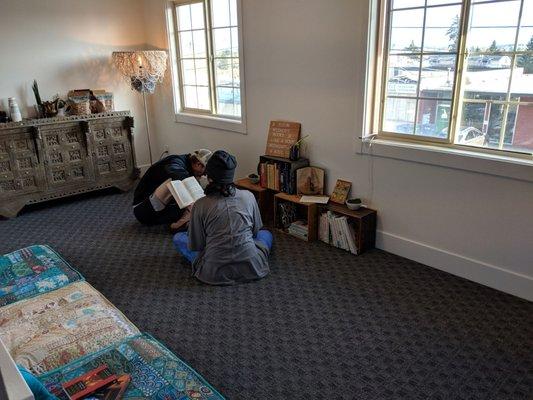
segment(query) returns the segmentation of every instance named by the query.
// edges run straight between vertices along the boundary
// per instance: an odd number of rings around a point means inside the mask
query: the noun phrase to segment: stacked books
[[[296,172],[298,169],[309,165],[309,160],[302,158],[296,161],[292,161],[276,157],[266,156],[261,156],[258,167],[258,171],[260,178],[260,184],[262,187],[291,194],[296,194]]]
[[[358,249],[356,243],[355,230],[352,224],[349,222],[347,217],[336,214],[330,211],[321,214],[319,218],[319,239],[327,243],[350,252],[353,254],[358,254]]]
[[[301,220],[298,220],[291,223],[288,228],[288,232],[292,235],[293,235],[304,240],[308,240],[308,226],[305,221]]]
[[[284,166],[285,164],[274,162],[266,162],[264,163],[260,163],[259,167],[260,183],[261,186],[270,189],[278,191],[287,191],[286,172]]]

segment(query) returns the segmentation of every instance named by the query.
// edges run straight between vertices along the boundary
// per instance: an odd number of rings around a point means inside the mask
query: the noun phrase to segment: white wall
[[[187,152],[200,147],[223,148],[237,155],[239,164],[238,174],[242,176],[254,170],[259,155],[264,152],[268,122],[278,118],[302,122],[303,133],[311,133],[308,154],[313,164],[327,169],[330,191],[337,177],[353,181],[352,193],[367,199],[378,212],[378,247],[502,290],[533,300],[533,184],[520,181],[417,163],[384,158],[356,155],[356,137],[361,135],[368,5],[366,0],[243,0],[243,21],[248,123],[248,134],[244,135],[174,122],[171,87],[169,77],[152,98],[152,116],[160,152],[165,144],[174,152]],[[144,0],[147,43],[160,48],[167,48],[163,0]]]
[[[7,110],[7,97],[15,97],[24,116],[33,116],[35,100],[31,87],[33,79],[37,79],[43,100],[50,100],[55,93],[65,97],[69,90],[82,88],[105,89],[114,93],[116,110],[131,110],[136,119],[135,138],[138,164],[148,163],[142,103],[138,94],[132,91],[111,63],[111,52],[117,50],[142,48],[145,41],[143,14],[143,4],[141,0],[103,0],[83,1],[61,0],[3,0],[0,5],[0,109]]]

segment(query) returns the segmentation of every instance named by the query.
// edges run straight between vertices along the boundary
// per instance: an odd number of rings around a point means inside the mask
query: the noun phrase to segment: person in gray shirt
[[[256,280],[265,277],[269,272],[268,259],[273,240],[271,232],[262,229],[262,221],[257,203],[252,193],[246,190],[236,189],[233,183],[234,173],[237,164],[235,157],[224,151],[220,150],[213,153],[206,166],[206,172],[209,183],[205,190],[206,196],[196,201],[192,207],[188,232],[177,233],[173,239],[174,245],[192,264],[192,274],[202,282],[215,285],[228,285]]]

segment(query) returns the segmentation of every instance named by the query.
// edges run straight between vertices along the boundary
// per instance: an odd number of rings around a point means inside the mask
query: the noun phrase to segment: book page
[[[172,181],[167,184],[167,186],[169,189],[181,210],[194,202],[194,200],[190,194],[182,181],[176,180],[177,181]]]
[[[196,201],[201,198],[205,196],[204,190],[202,188],[198,181],[195,177],[190,177],[183,180],[183,184],[194,201]]]
[[[302,195],[300,199],[300,202],[305,203],[312,203],[327,204],[329,200],[329,196],[320,196],[306,195]]]

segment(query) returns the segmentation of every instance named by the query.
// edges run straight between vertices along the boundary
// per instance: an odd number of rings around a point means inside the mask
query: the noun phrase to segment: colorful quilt
[[[156,340],[147,334],[143,334],[126,340],[120,343],[71,363],[60,368],[40,376],[39,380],[53,393],[61,400],[67,400],[68,398],[61,389],[61,384],[84,374],[105,363],[114,374],[130,374],[131,380],[124,394],[123,399],[140,399],[177,400],[193,399],[214,400],[225,399],[195,371]]]
[[[83,280],[83,277],[68,264],[65,260],[49,247],[44,245],[34,245],[13,252],[0,257],[0,307],[11,303],[66,286],[70,283],[76,281]]]
[[[0,308],[0,337],[15,361],[38,375],[66,364],[80,357],[94,352],[125,339],[139,334],[138,329],[117,309],[95,289],[86,282],[82,281],[73,283],[65,287],[5,306]]]

